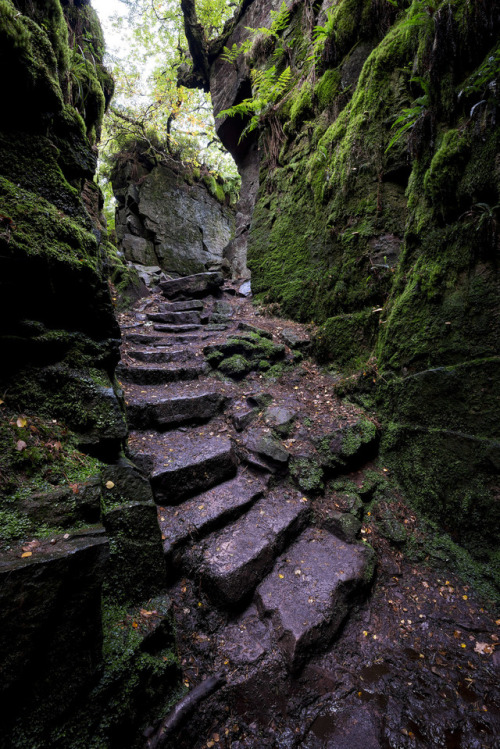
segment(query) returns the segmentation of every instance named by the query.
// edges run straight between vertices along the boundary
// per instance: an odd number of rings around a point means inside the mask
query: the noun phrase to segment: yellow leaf
[[[135,621],[132,622],[132,627],[135,628],[139,627],[138,626],[138,623]]]
[[[284,575],[280,573],[278,576],[280,579],[284,579]]]
[[[107,481],[105,485],[107,489],[111,489],[114,488],[115,485],[114,482],[110,481]]]
[[[23,558],[29,557],[32,556],[32,552],[28,551],[30,552],[25,552],[20,556]]]
[[[0,405],[3,405],[4,403],[4,402],[1,398],[0,400]]]
[[[27,419],[24,417],[19,417],[16,422],[17,426],[20,428],[24,428],[27,424]]]

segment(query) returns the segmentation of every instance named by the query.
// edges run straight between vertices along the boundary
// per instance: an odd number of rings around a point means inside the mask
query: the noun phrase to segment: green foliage
[[[387,146],[385,153],[389,151],[402,137],[406,133],[410,130],[415,127],[420,118],[424,116],[430,104],[430,87],[428,82],[421,77],[411,77],[411,83],[418,83],[424,92],[422,96],[418,97],[414,102],[412,107],[404,109],[402,114],[398,116],[391,127],[391,129],[398,128]]]
[[[127,53],[121,57],[112,55],[112,72],[116,82],[116,87],[113,106],[106,115],[101,150],[100,179],[104,182],[108,178],[114,155],[128,146],[127,142],[135,139],[147,143],[152,156],[159,160],[181,160],[196,168],[206,165],[211,174],[237,177],[237,170],[231,158],[222,147],[216,134],[209,95],[199,90],[177,87],[177,69],[189,61],[182,17],[177,2],[170,0],[162,5],[161,10],[148,0],[134,0],[128,3],[129,14],[115,20],[115,32],[128,35]],[[217,33],[232,12],[225,4],[215,3],[209,0],[196,3],[198,16],[209,34]]]
[[[283,96],[290,87],[292,79],[291,68],[287,67],[279,75],[274,64],[265,70],[251,70],[254,92],[254,97],[245,99],[240,103],[220,112],[216,117],[232,117],[236,116],[249,117],[250,121],[241,134],[240,140],[244,138],[246,134],[254,130],[265,117],[271,109]]]
[[[271,110],[282,98],[289,89],[292,82],[292,73],[289,65],[281,73],[277,68],[281,59],[288,50],[281,36],[290,23],[290,14],[284,1],[278,11],[271,11],[272,26],[255,28],[245,27],[250,33],[250,37],[238,46],[234,44],[231,50],[225,47],[222,57],[225,61],[234,64],[240,55],[249,52],[258,36],[269,39],[274,43],[275,47],[272,57],[276,60],[276,64],[260,69],[252,68],[251,72],[253,96],[229,108],[218,113],[217,118],[238,116],[250,118],[240,137],[240,141],[250,132],[255,129]]]
[[[488,94],[490,90],[495,92],[498,97],[495,83],[500,75],[500,44],[490,53],[489,53],[483,62],[471,75],[466,81],[464,86],[459,90],[458,97],[459,101],[463,97],[467,97],[473,94],[478,94],[484,97]]]
[[[314,42],[312,52],[307,60],[317,66],[324,52],[325,46],[330,39],[335,36],[336,16],[334,7],[327,10],[327,17],[326,22],[323,26],[319,24],[314,27],[312,35]]]

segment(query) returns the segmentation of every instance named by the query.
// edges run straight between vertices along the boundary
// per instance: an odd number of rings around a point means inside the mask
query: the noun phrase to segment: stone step
[[[165,383],[190,380],[194,380],[207,371],[207,365],[203,362],[190,364],[190,363],[179,364],[173,363],[161,366],[147,365],[126,366],[121,363],[117,366],[116,373],[118,378],[128,382],[143,385],[156,385]]]
[[[171,312],[166,312],[148,313],[147,316],[150,321],[157,323],[162,323],[178,325],[183,325],[200,324],[200,314],[196,311],[175,311]]]
[[[148,334],[133,332],[135,333],[129,333],[124,335],[124,340],[135,345],[156,346],[167,346],[171,345],[169,338],[165,336],[152,334]]]
[[[134,429],[170,429],[183,424],[204,422],[214,417],[222,410],[226,400],[222,394],[212,389],[199,392],[184,386],[181,391],[168,392],[153,401],[149,393],[140,394],[127,398],[127,418],[130,427]]]
[[[184,348],[178,349],[174,349],[166,347],[162,348],[159,346],[154,347],[156,348],[150,349],[130,350],[128,353],[129,356],[139,361],[147,363],[166,363],[184,361],[193,358],[193,353]]]
[[[292,671],[301,668],[307,655],[327,647],[347,615],[354,595],[370,582],[373,572],[373,552],[367,546],[347,544],[328,532],[317,528],[308,528],[299,538],[277,561],[271,573],[257,588],[255,599],[261,615],[271,618],[275,631],[278,646],[284,654]]]
[[[201,546],[201,564],[197,571],[208,594],[218,602],[230,607],[238,604],[250,595],[261,580],[272,568],[275,558],[301,529],[309,516],[309,508],[307,500],[294,490],[286,488],[279,488],[255,503],[246,514],[222,530],[209,537]],[[195,560],[196,550],[191,557]]]
[[[199,298],[210,294],[219,292],[224,280],[221,272],[207,272],[166,281],[160,283],[160,287],[164,295],[168,299],[174,299],[178,297]]]
[[[162,433],[152,432],[132,432],[129,438],[129,451],[135,463],[145,472],[149,472],[154,496],[156,503],[165,506],[175,505],[234,476],[237,470],[237,461],[231,442],[228,438],[209,435],[207,428],[197,428]]]
[[[160,332],[171,333],[186,333],[191,331],[200,330],[203,326],[200,324],[167,324],[157,323],[153,325],[153,329]]]
[[[190,540],[199,538],[235,517],[262,495],[265,487],[264,483],[251,474],[241,474],[236,477],[200,494],[176,508],[170,507],[161,508],[158,513],[165,553],[168,557],[176,547],[186,545]]]
[[[204,303],[200,300],[181,300],[183,301],[171,302],[167,302],[159,306],[159,312],[179,312],[193,310],[197,310],[201,312],[204,308]]]
[[[203,341],[207,340],[211,338],[215,335],[213,332],[207,332],[204,328],[198,332],[189,333],[181,334],[174,334],[169,336],[169,340],[174,344],[185,343],[191,343],[199,341]]]

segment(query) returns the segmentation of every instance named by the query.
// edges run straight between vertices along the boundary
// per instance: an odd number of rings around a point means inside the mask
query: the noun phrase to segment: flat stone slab
[[[170,312],[147,313],[148,320],[158,323],[164,323],[178,325],[183,325],[200,324],[200,314],[196,311],[174,311]]]
[[[292,538],[298,533],[305,522],[309,513],[308,502],[297,491],[281,488],[272,492],[254,504],[246,514],[209,538],[203,546],[202,560],[199,572],[201,579],[209,594],[225,605],[236,605],[250,594],[272,567],[275,558]]]
[[[291,669],[300,668],[308,655],[327,647],[348,613],[353,594],[369,582],[373,573],[373,552],[364,546],[347,544],[328,532],[317,528],[308,528],[300,537],[278,560],[272,572],[257,588],[255,599],[260,613],[271,618],[275,631],[278,645],[287,659]]]
[[[187,423],[199,423],[213,418],[223,407],[225,399],[218,391],[208,390],[204,392],[191,392],[187,388],[184,393],[168,394],[152,402],[148,393],[131,398],[127,400],[127,416],[130,427],[134,429],[168,429]]]
[[[175,349],[167,347],[162,348],[158,346],[153,347],[155,348],[135,350],[131,350],[128,352],[129,356],[139,361],[147,363],[167,363],[185,361],[190,358],[193,359],[193,354],[184,348],[179,349]]]
[[[264,484],[256,478],[250,475],[241,474],[235,478],[218,485],[175,508],[171,507],[161,508],[158,513],[160,527],[162,532],[164,553],[169,555],[174,548],[188,543],[191,539],[201,537],[214,528],[234,517],[255,501],[263,494]]]
[[[124,335],[125,340],[135,345],[156,346],[168,346],[172,345],[166,336],[152,334],[136,333],[129,333]]]
[[[135,433],[132,442],[132,454],[135,448],[140,447],[139,459],[133,458],[140,466],[152,465],[150,478],[156,504],[165,506],[177,504],[181,501],[224,481],[234,476],[237,470],[236,459],[231,442],[228,438],[207,436],[203,433],[199,434],[196,429],[188,429],[184,432],[169,432],[162,434],[151,432],[143,433]]]
[[[184,277],[167,281],[161,282],[160,287],[164,295],[168,299],[174,299],[179,296],[192,297],[196,298],[205,296],[209,294],[218,292],[224,281],[222,273],[218,272],[207,272]]]
[[[166,364],[163,366],[149,366],[146,364],[134,366],[126,366],[119,364],[116,371],[117,377],[125,381],[141,385],[157,385],[165,383],[190,380],[193,380],[207,372],[207,367],[204,362],[189,364]]]
[[[180,301],[163,303],[160,307],[160,312],[175,312],[195,310],[202,311],[204,308],[204,303],[200,300],[184,300]]]
[[[198,330],[202,327],[201,324],[167,324],[157,323],[153,325],[154,330],[161,332],[170,333],[185,333],[193,331]]]

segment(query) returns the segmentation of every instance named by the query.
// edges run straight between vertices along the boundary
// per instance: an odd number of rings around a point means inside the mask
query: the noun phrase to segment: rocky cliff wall
[[[234,212],[231,206],[231,193],[223,191],[230,188],[207,173],[203,179],[200,173],[174,162],[170,165],[153,162],[136,148],[132,150],[118,154],[112,174],[113,191],[117,201],[116,218],[116,230],[119,246],[126,260],[147,266],[158,266],[167,273],[186,275],[222,267],[226,248],[234,234]]]
[[[259,184],[246,191],[248,205],[256,204],[245,229],[253,289],[260,301],[278,304],[283,314],[319,325],[314,348],[320,360],[352,375],[342,389],[378,409],[385,423],[384,457],[414,503],[474,554],[498,581],[498,523],[499,408],[498,221],[500,182],[499,124],[500,54],[498,44],[500,10],[493,0],[440,2],[368,0],[326,0],[321,4],[287,2],[290,15],[285,28],[275,37],[256,35],[251,50],[231,64],[221,54],[212,62],[210,84],[216,114],[252,95],[250,69],[266,71],[274,64],[278,75],[289,65],[294,83],[282,97],[262,107],[258,150],[254,133],[239,140],[247,120],[231,116],[217,121],[219,134],[244,171],[261,169]],[[228,49],[250,35],[246,27],[269,26],[276,2],[252,0],[225,42]]]
[[[131,743],[138,717],[134,712],[154,672],[166,678],[153,699],[163,700],[175,672],[175,660],[144,653],[137,633],[117,628],[126,614],[122,607],[151,596],[162,587],[165,573],[154,505],[148,483],[121,453],[127,430],[121,389],[114,375],[119,355],[120,334],[106,277],[106,245],[99,214],[101,197],[94,178],[100,125],[114,85],[102,64],[103,40],[97,16],[86,0],[0,0],[0,61],[5,101],[0,110],[0,338],[3,359],[0,374],[0,642],[2,720],[0,724],[0,745],[8,747],[46,746],[85,747],[98,736],[106,747],[121,739],[111,737],[109,725],[122,726]]]

